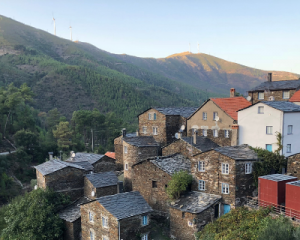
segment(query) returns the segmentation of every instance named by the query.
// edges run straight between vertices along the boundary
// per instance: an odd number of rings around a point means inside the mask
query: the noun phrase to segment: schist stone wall
[[[138,164],[133,167],[133,171],[134,175],[132,183],[134,191],[139,191],[142,196],[153,209],[160,211],[167,212],[169,211],[168,202],[168,197],[166,191],[167,184],[171,180],[171,176],[147,160]]]
[[[116,166],[117,170],[122,170],[123,168],[123,137],[121,136],[119,137],[114,139],[114,147],[116,162]]]
[[[64,236],[64,240],[76,240],[80,239],[81,233],[81,218],[80,218],[75,221],[71,223],[71,222],[64,221],[65,225]]]
[[[180,139],[162,148],[162,154],[163,156],[167,156],[172,155],[176,153],[180,153],[186,157],[190,157],[201,152],[201,151],[193,146],[192,146],[186,142]]]
[[[99,188],[95,188],[91,182],[85,177],[84,180],[84,196],[89,198],[92,199],[98,198],[104,196],[117,194],[118,192],[118,186],[116,185],[104,187]],[[92,196],[92,191],[96,192],[94,196]]]
[[[283,91],[281,90],[277,91],[271,91],[269,95],[265,94],[264,95],[264,99],[258,99],[258,92],[249,92],[248,95],[251,96],[252,100],[253,105],[254,104],[260,101],[268,101],[268,97],[271,96],[273,96],[275,101],[289,101],[289,99],[283,99]],[[296,91],[297,90],[289,90],[290,94],[290,97],[292,97]],[[259,91],[262,92],[264,91]]]
[[[170,208],[170,233],[173,238],[174,236],[176,240],[184,240],[195,239],[195,235],[194,234],[202,229],[207,223],[212,222],[215,218],[215,205],[219,205],[217,202],[216,204],[202,212],[197,214],[195,214],[187,212],[183,212],[179,210],[174,208]],[[191,225],[188,224],[190,223]]]
[[[167,138],[167,145],[175,140],[176,140],[175,135],[181,129],[179,128],[183,125],[186,126],[187,122],[186,118],[185,118],[181,116],[171,115],[172,116],[167,116],[166,122]],[[184,137],[186,136],[186,132],[184,131],[182,134],[183,138]]]
[[[299,180],[300,178],[300,153],[293,155],[289,157],[288,158],[287,169],[287,173],[292,175],[293,176],[298,178]]]
[[[93,164],[92,164],[94,168],[94,172],[97,173],[102,172],[115,171],[116,169],[116,160],[107,156],[103,156],[100,160]]]
[[[135,146],[129,144],[124,141],[123,144],[124,148],[126,145],[127,149],[127,153],[123,153],[123,158],[124,166],[127,164],[128,169],[127,170],[124,168],[124,190],[127,191],[131,191],[132,187],[132,180],[133,176],[132,165],[144,159],[158,155],[158,147],[156,146],[139,147]]]

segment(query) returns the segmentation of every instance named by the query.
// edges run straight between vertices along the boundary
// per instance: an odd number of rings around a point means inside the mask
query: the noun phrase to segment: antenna
[[[72,27],[70,25],[69,29],[70,27],[70,39],[72,42]]]
[[[54,29],[54,35],[56,35],[56,31],[55,18],[53,16]]]

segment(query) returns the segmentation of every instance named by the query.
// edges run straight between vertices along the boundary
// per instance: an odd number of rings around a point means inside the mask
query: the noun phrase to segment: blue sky
[[[52,16],[56,18],[57,35],[64,38],[70,38],[69,26],[72,25],[73,31],[73,39],[93,44],[99,48],[113,53],[134,55],[140,57],[151,57],[158,58],[181,52],[188,51],[190,42],[192,52],[197,53],[197,42],[199,42],[201,52],[248,66],[266,70],[290,71],[300,74],[300,0],[271,0],[232,1],[172,0],[146,0],[104,0],[73,1],[65,0],[0,0],[0,14],[40,29],[53,33]]]

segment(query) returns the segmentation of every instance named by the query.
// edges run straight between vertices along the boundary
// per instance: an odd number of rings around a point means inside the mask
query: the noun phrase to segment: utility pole
[[[94,152],[94,148],[93,135],[93,129],[91,129],[92,139],[92,152]]]

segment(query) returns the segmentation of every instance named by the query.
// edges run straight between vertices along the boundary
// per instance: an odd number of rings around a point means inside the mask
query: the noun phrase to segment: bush
[[[179,171],[181,172],[176,172],[176,173],[172,175],[172,179],[168,182],[167,192],[168,196],[172,199],[177,199],[179,198],[181,193],[187,190],[187,187],[191,184],[193,179],[191,175],[188,172],[184,171]]]

